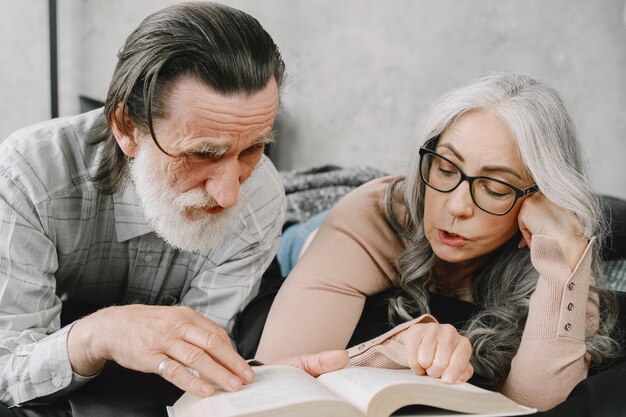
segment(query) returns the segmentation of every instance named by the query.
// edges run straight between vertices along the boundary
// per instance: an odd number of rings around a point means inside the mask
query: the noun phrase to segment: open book
[[[283,366],[262,366],[255,368],[256,378],[254,383],[244,386],[237,392],[227,392],[218,390],[214,396],[201,399],[188,393],[184,394],[168,411],[170,417],[279,417],[283,416],[314,417],[334,416],[351,417],[387,417],[399,409],[411,405],[429,406],[415,411],[404,409],[401,415],[455,415],[455,411],[477,416],[513,416],[533,413],[537,410],[522,406],[500,394],[479,388],[467,383],[445,384],[439,379],[414,375],[412,371],[362,367],[349,367],[314,378],[299,369]]]

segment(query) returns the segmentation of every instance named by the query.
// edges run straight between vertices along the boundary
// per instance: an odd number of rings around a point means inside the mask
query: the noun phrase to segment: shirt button
[[[53,386],[58,388],[59,387],[62,385],[62,379],[57,375],[53,371],[52,375],[52,379],[51,382]]]
[[[574,282],[570,282],[568,285],[568,289],[571,290],[573,290],[575,286],[575,283]]]
[[[570,311],[574,309],[574,305],[573,303],[569,303],[567,306],[567,310]]]
[[[564,327],[564,328],[566,331],[570,331],[572,327],[573,326],[569,323],[566,323]]]
[[[144,261],[147,263],[151,263],[154,259],[153,255],[147,255],[144,257]]]

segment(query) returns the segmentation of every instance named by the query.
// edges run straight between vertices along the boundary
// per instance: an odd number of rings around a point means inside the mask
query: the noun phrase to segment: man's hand
[[[430,376],[440,378],[446,383],[454,383],[458,381],[466,381],[473,375],[473,368],[470,362],[472,349],[469,340],[458,333],[452,325],[435,323],[416,323],[399,333],[393,336],[393,339],[405,345],[407,350],[407,357],[410,368],[418,375],[428,374]]]
[[[82,375],[93,375],[101,369],[106,360],[112,360],[127,368],[148,373],[156,373],[162,360],[169,359],[161,376],[181,389],[200,397],[210,396],[215,390],[214,383],[226,391],[236,391],[244,384],[250,384],[254,379],[254,372],[244,359],[236,353],[225,330],[199,313],[188,307],[147,306],[138,304],[105,308],[76,322],[68,335],[68,353],[73,370]],[[201,377],[194,375],[185,368],[195,369]]]

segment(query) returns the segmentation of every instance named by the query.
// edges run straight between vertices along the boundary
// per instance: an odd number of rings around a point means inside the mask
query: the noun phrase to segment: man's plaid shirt
[[[101,109],[82,115],[45,122],[16,132],[0,145],[0,401],[10,406],[55,393],[62,394],[79,386],[89,379],[73,373],[69,362],[66,343],[71,324],[61,328],[60,317],[63,302],[67,300],[103,306],[136,303],[190,306],[231,332],[234,317],[257,291],[261,277],[276,251],[285,214],[285,196],[278,174],[269,159],[264,158],[247,181],[251,199],[241,210],[240,220],[226,240],[211,252],[195,254],[175,250],[157,236],[146,222],[132,185],[111,196],[100,193],[89,178],[98,158],[98,148],[88,144],[92,139],[94,124],[103,117]]]

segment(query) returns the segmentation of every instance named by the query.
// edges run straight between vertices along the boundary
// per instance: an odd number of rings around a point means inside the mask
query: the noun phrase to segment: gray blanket
[[[385,172],[370,167],[356,167],[344,168],[332,165],[324,166],[301,170],[283,171],[280,174],[285,189],[287,200],[287,211],[286,224],[304,222],[319,212],[330,209],[339,199],[355,188],[373,179],[387,175]]]

